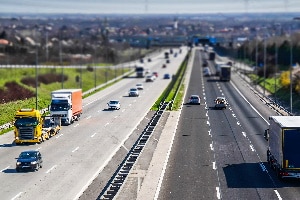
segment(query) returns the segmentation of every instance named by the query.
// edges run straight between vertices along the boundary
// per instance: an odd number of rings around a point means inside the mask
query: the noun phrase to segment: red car
[[[157,72],[153,72],[153,75],[156,77],[158,77],[158,73]]]

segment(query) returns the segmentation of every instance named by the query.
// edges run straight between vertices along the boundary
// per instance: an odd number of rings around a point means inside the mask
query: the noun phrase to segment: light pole
[[[62,75],[61,79],[62,77],[61,84],[62,90],[64,87],[64,69],[62,65],[62,48],[61,39],[62,39],[60,35],[59,46],[59,59],[60,65],[62,69],[62,72],[61,77]],[[61,36],[61,33],[60,34]]]
[[[293,64],[293,47],[292,40],[290,37],[290,66],[291,64],[290,69],[290,113],[294,112],[293,111],[292,108],[292,101],[293,103],[292,96],[293,98],[292,94],[293,80],[292,80]]]
[[[255,46],[256,44],[255,49],[255,60],[256,64],[255,69],[256,76],[257,76],[258,66],[258,39],[256,35],[256,41]],[[257,84],[257,77],[255,80],[255,88]]]
[[[36,111],[38,108],[38,47],[36,43],[36,61],[35,74],[36,78],[35,82],[36,80],[35,86],[36,84],[36,91],[35,89],[36,93],[36,101],[35,99],[36,103],[35,101],[36,107]]]
[[[278,60],[278,48],[277,41],[275,41],[275,92],[274,90],[275,103],[277,103],[276,95],[277,87],[277,82],[276,84],[277,80],[277,74]]]
[[[264,75],[264,88],[263,93],[265,96],[265,92],[266,80],[266,66],[267,68],[266,61],[266,36],[264,39],[264,67],[263,65],[264,69],[263,73]]]

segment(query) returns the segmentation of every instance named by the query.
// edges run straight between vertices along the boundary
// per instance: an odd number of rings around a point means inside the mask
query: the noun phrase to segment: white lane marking
[[[214,149],[213,144],[210,144],[210,147],[213,152]]]
[[[216,170],[217,169],[216,164],[216,162],[213,162],[213,169]]]
[[[133,106],[131,105],[133,104],[129,104],[129,107]]]
[[[237,125],[240,125],[240,123],[241,122],[237,121]]]
[[[207,125],[211,126],[210,125],[210,122],[208,121],[207,120]]]
[[[234,114],[231,115],[235,118],[237,116]]]
[[[122,112],[125,112],[125,109],[123,109]]]
[[[57,167],[57,165],[52,166],[49,170],[46,171],[47,175],[49,173]]]
[[[35,150],[38,151],[43,147],[39,147]]]
[[[63,134],[59,134],[59,135],[55,137],[58,138],[62,136],[63,136]]]
[[[115,119],[119,117],[117,116],[114,117]]]
[[[275,189],[274,191],[277,196],[279,200],[283,200],[282,199],[278,191]]]
[[[235,85],[235,84],[232,83],[232,81],[229,83],[232,84],[232,85],[235,89],[240,95],[250,106],[265,122],[269,125],[269,123],[256,109],[246,98],[239,90]]]
[[[217,197],[219,200],[221,198],[220,189],[219,187],[216,187]]]
[[[251,151],[253,151],[254,153],[255,150],[252,144],[250,145]]]
[[[86,116],[86,119],[90,119],[91,117],[92,116],[88,116],[87,118]]]
[[[2,172],[8,169],[10,166],[7,166],[7,167],[1,170],[1,172]]]
[[[75,127],[80,126],[78,125],[80,124],[76,124],[76,125],[73,126]]]
[[[72,153],[73,153],[79,149],[79,147],[76,147],[73,151],[72,149]]]
[[[262,171],[267,171],[267,170],[264,164],[263,163],[259,163],[259,164],[262,169]]]
[[[109,125],[109,123],[107,123],[103,126],[105,127]]]
[[[211,136],[211,130],[208,131],[209,136]]]
[[[92,139],[97,133],[95,133],[91,135]]]
[[[244,132],[242,132],[243,136],[247,138],[246,133]]]
[[[23,192],[19,192],[16,196],[11,199],[12,200],[14,200],[20,198],[20,197]]]

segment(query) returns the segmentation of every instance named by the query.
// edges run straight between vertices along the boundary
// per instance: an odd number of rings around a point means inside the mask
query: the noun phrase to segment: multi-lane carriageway
[[[201,69],[202,58],[206,55],[196,51],[193,63],[190,67],[189,76],[186,80],[187,87],[185,102],[190,94],[198,94],[203,98],[200,106],[183,104],[181,111],[168,113],[174,122],[178,118],[178,122],[170,125],[169,118],[159,127],[162,133],[160,138],[152,138],[150,143],[156,140],[158,148],[153,153],[154,158],[150,160],[152,166],[158,166],[161,162],[164,173],[159,172],[158,185],[153,186],[148,184],[149,174],[155,179],[152,168],[140,171],[144,181],[138,183],[139,190],[135,190],[135,197],[142,195],[146,199],[154,199],[151,195],[147,198],[147,190],[153,192],[154,198],[161,199],[299,199],[299,181],[290,181],[282,182],[278,181],[274,173],[266,164],[266,142],[263,138],[263,132],[267,125],[267,117],[276,113],[268,107],[249,89],[249,85],[245,83],[237,73],[233,72],[231,82],[220,82],[214,77],[203,77]],[[141,127],[136,125],[146,117],[151,118],[147,114],[152,104],[161,92],[167,81],[159,79],[152,83],[146,85],[145,90],[139,98],[126,98],[128,88],[140,80],[132,79],[125,79],[121,83],[88,98],[84,100],[84,106],[85,113],[81,120],[63,130],[59,136],[40,145],[24,146],[13,146],[12,141],[13,135],[6,134],[0,137],[1,144],[0,153],[1,157],[0,164],[2,171],[0,177],[1,199],[75,199],[79,197],[99,173],[108,180],[111,176],[115,169],[104,170],[106,165],[112,167],[120,164],[117,158],[115,163],[111,158],[115,155],[126,155],[131,146],[127,139],[131,133],[136,134]],[[45,163],[44,168],[35,173],[16,173],[14,169],[15,158],[21,150],[29,149],[39,149],[44,155]],[[223,95],[228,99],[229,105],[226,110],[213,110],[213,98]],[[119,98],[122,103],[121,111],[111,112],[105,111],[106,102],[112,98]],[[163,59],[158,56],[153,62],[151,68],[162,74],[161,64]],[[167,71],[173,74],[176,70],[176,64],[179,60],[172,59]],[[127,199],[122,190],[116,199]],[[174,139],[168,143],[161,145],[162,139]],[[167,138],[163,133],[174,133],[174,137]],[[161,155],[159,148],[167,149],[165,155]],[[168,127],[172,131],[166,131],[164,126]],[[155,157],[161,158],[157,164]],[[208,66],[214,71],[211,62]],[[170,149],[165,144],[172,144]],[[136,191],[146,192],[142,194]],[[150,186],[145,190],[146,185]]]
[[[13,143],[13,131],[0,136],[0,171],[1,169],[0,177],[1,199],[66,199],[66,200],[79,198],[93,181],[99,174],[106,178],[102,180],[104,182],[110,178],[120,162],[128,152],[136,140],[131,140],[131,136],[137,137],[141,132],[137,130],[138,125],[148,114],[151,107],[171,80],[162,78],[164,73],[175,74],[179,66],[187,54],[187,48],[182,48],[182,53],[178,53],[176,57],[171,57],[166,69],[161,66],[166,63],[163,52],[152,57],[152,62],[146,63],[146,67],[154,71],[158,72],[159,76],[153,83],[146,83],[144,79],[139,79],[132,77],[125,78],[110,87],[84,99],[83,102],[83,114],[80,120],[69,126],[64,126],[57,136],[41,144],[15,146]],[[22,150],[37,149],[42,153],[44,161],[43,168],[36,172],[15,173],[15,159]],[[128,90],[141,81],[144,85],[144,90],[140,92],[140,97],[128,97]],[[112,99],[117,99],[121,101],[121,109],[114,111],[108,111],[106,103]],[[104,170],[107,165],[112,166],[108,170]],[[177,53],[180,49],[174,49]],[[115,156],[115,160],[111,158]]]
[[[251,86],[242,79],[238,72],[233,71],[231,82],[219,82],[216,76],[202,77],[201,60],[207,55],[196,50],[193,63],[190,67],[189,78],[186,82],[188,86],[185,97],[185,103],[191,94],[199,94],[202,98],[201,106],[184,104],[181,111],[175,112],[170,112],[169,117],[165,123],[159,140],[148,169],[143,171],[143,154],[133,176],[128,178],[128,182],[116,199],[120,200],[129,197],[133,199],[299,199],[299,180],[279,181],[271,168],[267,165],[266,158],[267,142],[263,139],[263,134],[268,125],[268,116],[278,114],[261,100],[261,96],[256,94]],[[230,105],[224,110],[217,110],[213,109],[215,96],[225,96]],[[212,72],[214,72],[213,64],[209,63]],[[174,121],[178,120],[178,125]]]

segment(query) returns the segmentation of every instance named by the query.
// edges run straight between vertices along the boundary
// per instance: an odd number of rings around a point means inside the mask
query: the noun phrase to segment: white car
[[[120,106],[120,101],[118,100],[111,100],[106,104],[108,105],[108,109],[110,109],[119,110],[121,105]]]
[[[143,84],[142,83],[138,83],[137,85],[136,83],[136,88],[139,90],[143,90],[144,88],[143,89]]]
[[[139,92],[137,88],[131,88],[128,93],[128,96],[131,97],[138,97],[139,96]]]
[[[153,82],[155,80],[155,76],[151,75],[147,75],[149,76],[146,76],[146,82]]]

